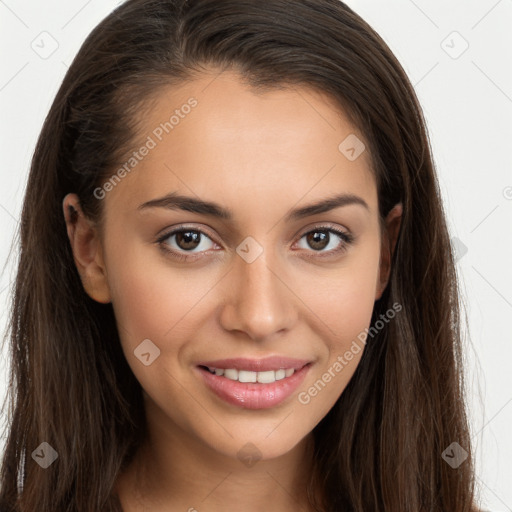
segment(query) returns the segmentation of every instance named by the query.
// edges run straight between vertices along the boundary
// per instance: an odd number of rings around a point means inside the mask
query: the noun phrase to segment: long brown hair
[[[64,195],[77,192],[85,215],[99,223],[102,218],[102,203],[93,191],[107,180],[137,137],[137,113],[161,87],[182,83],[208,67],[237,70],[254,88],[309,86],[330,95],[366,137],[378,190],[380,222],[398,201],[404,210],[389,285],[373,309],[372,326],[395,302],[402,306],[400,313],[368,340],[359,366],[339,400],[314,430],[316,467],[310,482],[311,499],[319,488],[327,500],[316,509],[330,511],[430,511],[464,512],[473,510],[474,475],[464,391],[458,285],[453,256],[423,113],[405,72],[386,44],[366,22],[338,0],[129,0],[104,19],[87,38],[67,72],[42,129],[32,161],[20,222],[20,253],[8,334],[12,362],[10,377],[8,433],[1,471],[0,510],[7,512],[88,512],[122,510],[113,490],[119,472],[128,464],[146,434],[142,390],[123,356],[111,304],[98,304],[86,294],[75,266],[61,209]],[[43,470],[32,455],[45,441],[58,453],[58,460]],[[455,468],[441,454],[455,441],[469,456]]]

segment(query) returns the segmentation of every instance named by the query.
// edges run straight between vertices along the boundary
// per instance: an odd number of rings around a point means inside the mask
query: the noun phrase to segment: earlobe
[[[391,270],[391,264],[401,226],[403,207],[402,203],[397,203],[390,211],[386,218],[384,232],[382,237],[381,254],[379,273],[379,280],[375,300],[380,299],[389,281]]]
[[[98,232],[91,221],[85,217],[82,211],[79,198],[76,194],[67,194],[63,200],[62,207],[67,229],[68,236],[76,266],[86,293],[94,300],[101,303],[107,303],[111,302],[110,290],[108,286],[106,268],[104,262],[101,242]]]

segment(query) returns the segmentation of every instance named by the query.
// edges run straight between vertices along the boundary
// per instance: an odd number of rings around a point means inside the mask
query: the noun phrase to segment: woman
[[[451,248],[423,116],[409,79],[383,40],[359,17],[339,0],[266,1],[198,0],[128,0],[98,25],[85,42],[69,70],[48,115],[33,158],[21,221],[21,251],[10,327],[12,355],[12,417],[1,474],[0,506],[7,511],[221,510],[394,511],[474,511],[474,472],[464,399],[457,283]]]

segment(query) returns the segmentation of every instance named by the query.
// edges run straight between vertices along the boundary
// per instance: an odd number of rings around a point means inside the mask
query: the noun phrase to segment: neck
[[[191,512],[218,512],[226,510],[226,506],[250,512],[268,510],[270,504],[273,512],[297,511],[306,512],[314,510],[308,502],[307,489],[313,466],[313,433],[305,437],[290,451],[277,458],[266,460],[242,460],[219,453],[175,425],[170,426],[159,422],[149,422],[148,436],[125,472],[120,476],[116,487],[124,512],[181,510]]]

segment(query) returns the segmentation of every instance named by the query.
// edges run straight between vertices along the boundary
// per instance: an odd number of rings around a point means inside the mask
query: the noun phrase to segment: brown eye
[[[201,234],[196,231],[181,231],[175,233],[176,243],[181,249],[185,250],[189,250],[196,249],[200,242]]]
[[[159,245],[165,252],[178,259],[182,260],[200,257],[215,245],[210,237],[201,230],[181,227],[173,230],[161,236],[157,241]]]
[[[308,244],[312,248],[316,250],[321,250],[325,248],[328,244],[330,240],[329,232],[324,231],[317,231],[319,230],[306,234]]]
[[[354,240],[354,236],[332,227],[319,227],[304,234],[301,239],[305,239],[305,243],[301,246],[299,242],[299,248],[308,250],[308,252],[319,253],[314,256],[324,257],[336,255],[348,249],[348,247]]]

